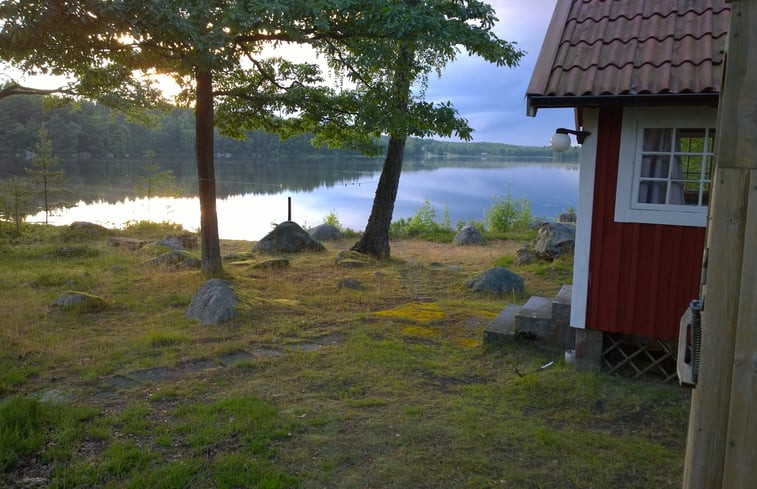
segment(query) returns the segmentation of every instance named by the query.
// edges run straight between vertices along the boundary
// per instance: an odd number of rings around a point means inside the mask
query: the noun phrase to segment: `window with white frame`
[[[710,192],[713,157],[715,112],[711,109],[674,110],[670,113],[651,108],[627,109],[622,133],[615,215],[616,221],[693,226],[704,226],[706,222],[706,213]]]

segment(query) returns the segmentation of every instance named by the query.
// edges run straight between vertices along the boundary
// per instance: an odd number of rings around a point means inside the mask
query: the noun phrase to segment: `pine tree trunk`
[[[204,274],[210,276],[219,276],[223,270],[220,253],[220,247],[216,206],[216,195],[214,169],[214,157],[213,153],[214,145],[214,122],[212,84],[212,74],[209,70],[197,69],[196,74],[196,139],[195,144],[201,218],[201,255],[202,262],[201,269]]]
[[[353,246],[352,250],[367,254],[380,259],[390,258],[389,230],[392,219],[393,211],[398,189],[404,154],[406,138],[390,136],[386,157],[374,199],[371,213],[364,233],[361,239]]]

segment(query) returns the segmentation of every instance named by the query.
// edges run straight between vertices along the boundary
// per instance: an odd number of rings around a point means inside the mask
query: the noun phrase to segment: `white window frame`
[[[715,128],[717,112],[716,108],[702,107],[679,108],[675,107],[654,108],[650,107],[632,107],[624,109],[621,138],[615,208],[615,221],[641,223],[701,227],[706,227],[707,206],[648,204],[637,204],[640,175],[641,151],[644,128],[673,128],[677,129],[700,128]]]

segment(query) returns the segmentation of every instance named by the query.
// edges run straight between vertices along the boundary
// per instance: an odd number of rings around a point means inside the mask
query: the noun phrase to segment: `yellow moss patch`
[[[424,338],[430,338],[438,336],[438,333],[433,329],[421,326],[408,326],[403,329],[402,334],[406,336],[410,336]]]
[[[390,310],[376,312],[375,315],[386,317],[393,317],[411,320],[418,322],[428,322],[443,319],[447,316],[436,303],[409,303]]]
[[[481,345],[481,341],[477,339],[473,338],[458,337],[454,338],[454,342],[459,345],[465,348],[470,349],[476,348]]]

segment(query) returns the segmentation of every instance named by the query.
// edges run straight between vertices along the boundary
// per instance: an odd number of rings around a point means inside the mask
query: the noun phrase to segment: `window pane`
[[[705,129],[680,129],[677,134],[676,143],[677,151],[683,152],[700,153],[704,153],[705,139]]]
[[[669,152],[671,149],[671,143],[672,129],[666,128],[648,128],[644,130],[643,152]]]
[[[641,177],[646,178],[668,178],[669,166],[669,156],[645,156],[642,158]]]
[[[638,203],[655,204],[665,204],[667,186],[667,182],[653,181],[641,181],[639,187]]]
[[[679,178],[685,180],[690,180],[697,181],[701,180],[702,171],[702,156],[697,155],[695,156],[676,156],[673,168],[672,178]]]

